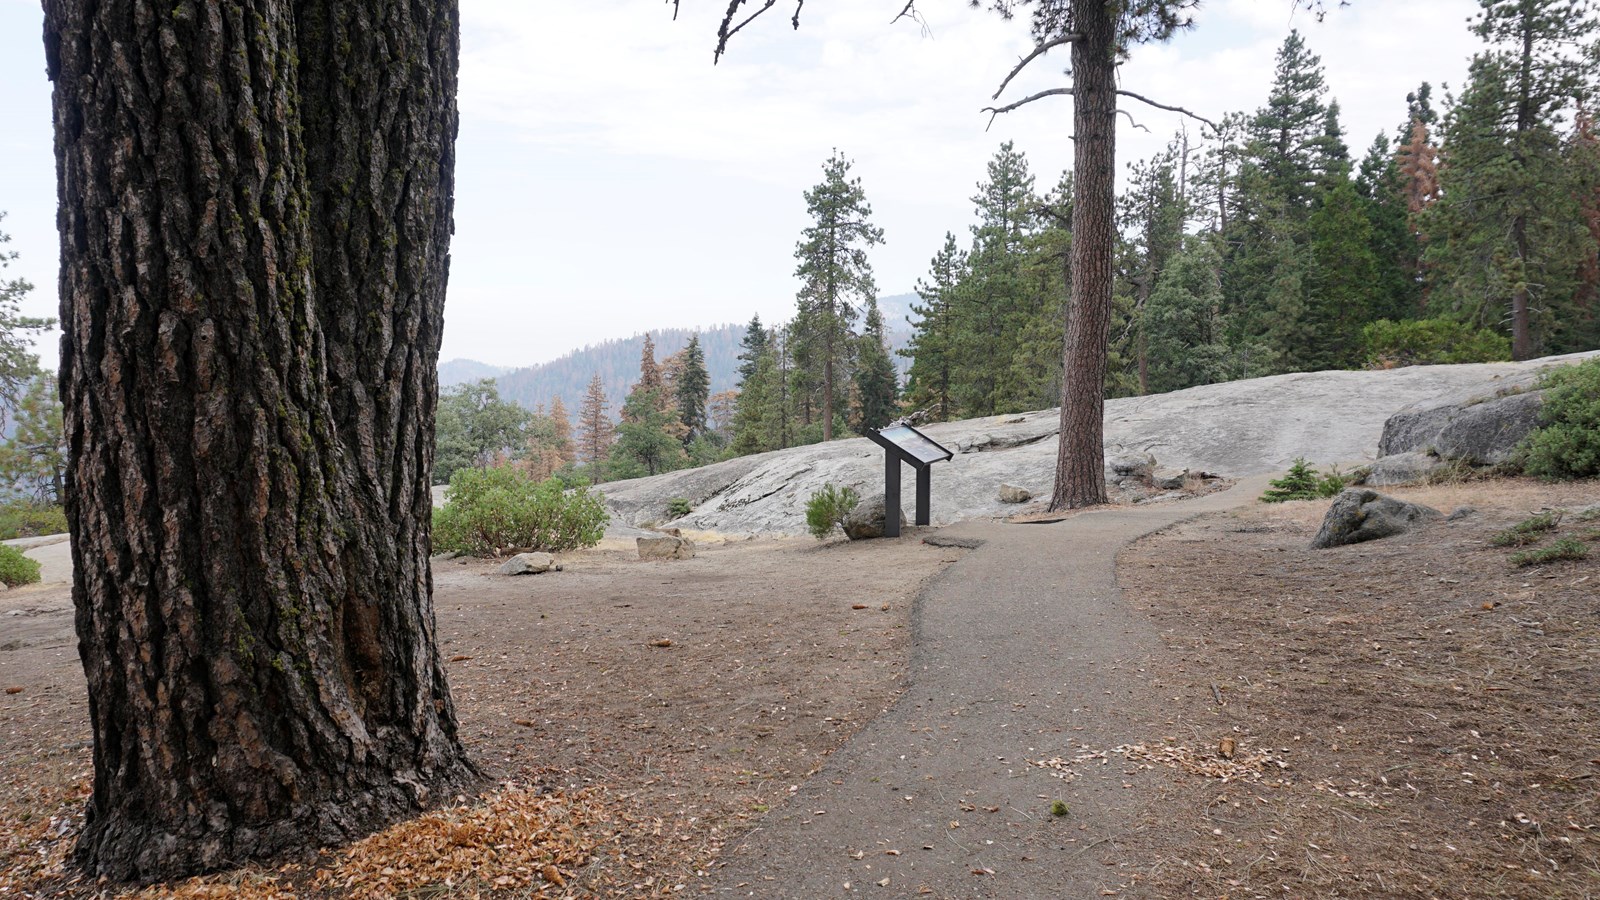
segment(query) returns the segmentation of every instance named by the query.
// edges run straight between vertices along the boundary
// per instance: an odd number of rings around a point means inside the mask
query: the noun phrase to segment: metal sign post
[[[895,423],[878,430],[867,430],[866,436],[885,449],[885,537],[896,537],[900,535],[901,505],[900,499],[901,463],[910,463],[916,472],[916,497],[915,524],[923,527],[931,522],[931,465],[935,462],[950,460],[954,454],[910,425]]]

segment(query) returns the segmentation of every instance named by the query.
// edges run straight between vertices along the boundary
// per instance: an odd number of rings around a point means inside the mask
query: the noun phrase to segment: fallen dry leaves
[[[1027,762],[1031,766],[1048,770],[1056,777],[1069,781],[1077,777],[1079,767],[1095,761],[1108,762],[1112,753],[1149,766],[1161,765],[1187,773],[1220,780],[1225,783],[1240,781],[1258,783],[1269,773],[1288,768],[1288,764],[1275,756],[1271,749],[1248,749],[1232,738],[1225,738],[1217,749],[1197,750],[1186,745],[1168,742],[1153,746],[1146,744],[1121,745],[1105,751],[1096,751],[1086,746],[1080,747],[1080,752],[1070,759],[1059,756]]]
[[[293,863],[271,870],[254,867],[121,893],[128,900],[235,898],[242,900],[290,900],[305,893],[372,900],[421,893],[471,897],[513,891],[517,897],[548,897],[548,890],[564,888],[569,878],[589,863],[603,844],[618,835],[618,817],[611,814],[608,793],[596,787],[566,793],[509,785],[472,803],[434,811],[401,823],[324,857],[313,874]],[[65,868],[66,856],[76,836],[76,818],[54,817],[9,833],[1,846],[9,863],[0,872],[0,897],[82,896],[87,888]]]
[[[566,875],[587,864],[602,841],[612,833],[601,789],[544,793],[512,787],[486,797],[484,803],[435,811],[380,832],[340,851],[334,864],[315,873],[314,885],[353,898],[383,898],[428,886],[485,891],[533,888],[540,897],[544,886],[564,887]]]

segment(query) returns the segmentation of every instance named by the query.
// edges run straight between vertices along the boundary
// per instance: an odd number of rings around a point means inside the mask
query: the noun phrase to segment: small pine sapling
[[[825,540],[836,527],[842,529],[846,518],[859,502],[859,497],[854,489],[848,487],[838,489],[830,483],[811,495],[808,501],[806,514],[808,529],[813,536],[820,540]]]

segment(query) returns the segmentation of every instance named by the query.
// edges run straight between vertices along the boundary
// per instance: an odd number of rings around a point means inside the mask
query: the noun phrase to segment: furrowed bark
[[[89,874],[119,880],[162,880],[352,838],[393,820],[472,779],[435,647],[428,552],[434,377],[448,257],[455,116],[456,15],[449,0],[359,5],[279,0],[158,5],[138,0],[46,0],[46,50],[53,82],[61,213],[62,392],[69,454],[66,501],[75,571],[73,592],[94,737],[95,785],[75,858]]]
[[[1116,96],[1115,72],[1116,4],[1107,0],[1072,0],[1072,18],[1081,37],[1072,44],[1074,112],[1074,171],[1075,187],[1072,228],[1070,309],[1064,350],[1063,395],[1060,417],[1060,440],[1051,511],[1107,503],[1101,442],[1112,286],[1112,249],[1114,238],[1114,176]]]

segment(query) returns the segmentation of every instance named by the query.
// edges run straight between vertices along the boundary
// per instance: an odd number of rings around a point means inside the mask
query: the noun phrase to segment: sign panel
[[[923,466],[935,462],[947,460],[953,457],[952,452],[943,447],[916,429],[906,425],[891,425],[880,430],[877,434]]]

